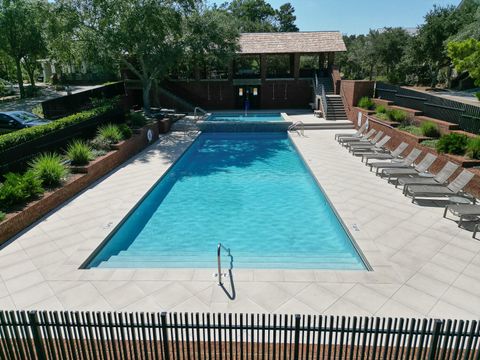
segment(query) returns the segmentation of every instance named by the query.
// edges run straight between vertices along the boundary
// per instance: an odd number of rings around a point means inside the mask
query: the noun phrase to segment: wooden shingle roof
[[[333,52],[339,52],[346,51],[346,47],[340,32],[301,32],[267,33],[243,33],[240,37],[240,54],[262,54],[285,53],[310,53]]]

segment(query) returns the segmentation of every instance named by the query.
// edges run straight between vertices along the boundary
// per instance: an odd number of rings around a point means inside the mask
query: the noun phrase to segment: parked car
[[[0,134],[2,134],[14,131],[21,129],[35,126],[44,125],[50,123],[51,121],[43,119],[36,115],[28,112],[22,111],[14,111],[10,112],[0,112]]]

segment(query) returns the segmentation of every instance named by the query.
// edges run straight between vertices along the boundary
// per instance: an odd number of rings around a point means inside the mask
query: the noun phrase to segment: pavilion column
[[[334,65],[335,59],[335,54],[334,52],[330,52],[329,54],[328,52],[328,66],[330,67]]]
[[[325,69],[325,57],[326,59],[325,53],[320,53],[319,56],[319,70],[321,70],[321,71]]]
[[[293,76],[295,80],[298,80],[300,75],[300,54],[296,53],[292,56],[294,56],[293,65]]]
[[[265,54],[261,54],[260,57],[260,73],[262,82],[266,80],[267,74],[267,55]]]

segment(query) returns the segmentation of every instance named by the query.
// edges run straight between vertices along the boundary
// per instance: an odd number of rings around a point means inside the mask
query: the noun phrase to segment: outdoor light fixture
[[[239,88],[239,96],[243,96],[244,94],[243,88]]]
[[[258,95],[258,88],[254,87],[256,88],[253,88],[253,95],[256,96]]]

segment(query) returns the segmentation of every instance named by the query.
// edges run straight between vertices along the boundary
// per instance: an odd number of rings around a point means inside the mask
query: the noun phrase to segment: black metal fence
[[[0,312],[0,359],[101,359],[224,360],[257,360],[376,359],[449,359],[478,360],[480,356],[480,327],[478,321],[374,318],[308,316],[294,315],[193,314],[96,313],[62,312],[13,312]]]
[[[45,101],[42,104],[43,113],[45,118],[50,119],[56,119],[84,110],[90,106],[90,99],[95,98],[99,99],[104,98],[108,99],[117,96],[125,96],[125,88],[123,82],[117,82],[74,94],[60,97]]]
[[[393,85],[377,82],[376,87],[376,92],[375,97],[392,101],[397,105],[414,109],[421,111],[427,116],[459,125],[462,130],[478,134],[480,133],[480,106],[476,106],[463,103],[416,91]]]

